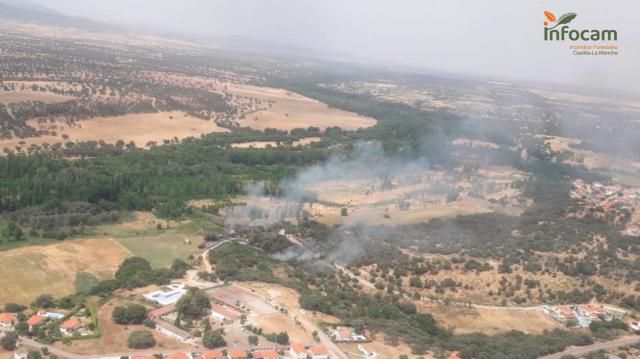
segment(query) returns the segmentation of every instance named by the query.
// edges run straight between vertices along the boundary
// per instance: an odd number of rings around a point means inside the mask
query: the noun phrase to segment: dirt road
[[[600,343],[596,343],[591,345],[579,347],[571,347],[561,352],[544,356],[538,359],[559,359],[563,356],[568,355],[572,355],[577,356],[586,354],[603,349],[607,350],[611,349],[615,349],[623,346],[635,344],[640,342],[640,336],[636,335],[632,336],[628,336],[605,342]]]

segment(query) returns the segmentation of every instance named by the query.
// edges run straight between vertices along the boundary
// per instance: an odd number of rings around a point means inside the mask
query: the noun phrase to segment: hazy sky
[[[622,1],[570,0],[557,1],[471,0],[173,0],[29,0],[34,3],[53,8],[71,15],[80,15],[109,22],[150,25],[160,28],[185,32],[228,35],[241,35],[295,45],[340,52],[379,62],[411,65],[427,69],[474,75],[555,82],[599,88],[618,88],[640,91],[640,75],[636,63],[640,63],[640,2],[633,0]],[[574,56],[569,49],[570,42],[552,43],[543,41],[544,10],[550,10],[558,17],[567,11],[579,14],[571,25],[577,29],[615,29],[618,33],[619,56]]]

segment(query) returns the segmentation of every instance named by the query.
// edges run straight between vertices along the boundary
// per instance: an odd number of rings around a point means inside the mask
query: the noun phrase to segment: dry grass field
[[[361,116],[354,113],[332,108],[321,102],[281,89],[232,84],[227,86],[229,92],[235,95],[256,98],[262,101],[274,101],[272,107],[249,114],[238,121],[240,126],[261,130],[268,128],[275,128],[285,130],[290,130],[296,128],[306,128],[310,126],[319,127],[322,131],[328,127],[337,126],[347,130],[352,130],[374,126],[377,122],[373,118]]]
[[[227,132],[228,130],[220,127],[213,121],[208,121],[189,116],[181,112],[164,112],[141,114],[131,114],[123,116],[103,117],[95,118],[78,122],[72,127],[62,122],[55,122],[39,123],[33,120],[27,122],[36,129],[56,131],[56,136],[43,136],[35,138],[30,138],[23,140],[28,144],[35,143],[39,144],[46,143],[50,144],[69,141],[98,141],[102,140],[108,143],[114,143],[120,140],[127,142],[134,141],[138,147],[145,147],[149,141],[154,141],[159,144],[163,144],[163,140],[170,140],[174,138],[183,139],[190,136],[198,137],[202,134],[217,132]],[[5,147],[11,142],[16,142],[17,139],[0,141],[0,146]],[[68,140],[63,139],[61,135],[68,135]]]
[[[71,96],[62,95],[51,93],[44,92],[24,91],[8,91],[4,92],[0,92],[0,103],[5,104],[30,101],[45,102],[64,102],[75,98]]]
[[[0,293],[0,303],[15,302],[27,304],[40,294],[46,293],[58,296],[69,294],[73,292],[77,272],[87,272],[101,279],[106,279],[112,277],[122,260],[132,253],[115,240],[108,238],[92,239],[73,240],[47,245],[41,245],[26,247],[0,252],[0,285],[3,289]]]
[[[448,328],[453,328],[455,334],[463,334],[475,332],[480,332],[489,335],[493,335],[505,332],[511,330],[518,330],[530,334],[540,334],[545,330],[550,330],[556,328],[562,328],[562,325],[547,315],[545,315],[541,309],[521,310],[517,308],[498,308],[494,309],[484,308],[470,308],[455,306],[448,306],[422,302],[415,302],[419,310],[432,314],[439,324]]]

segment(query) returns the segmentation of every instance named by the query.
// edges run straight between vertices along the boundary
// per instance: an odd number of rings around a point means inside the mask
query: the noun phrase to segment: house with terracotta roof
[[[248,357],[246,351],[241,349],[229,349],[227,353],[228,358],[231,359],[245,359]]]
[[[309,348],[308,352],[312,359],[328,359],[329,357],[329,353],[326,347],[321,345],[316,345]]]
[[[277,351],[273,350],[259,350],[252,353],[254,359],[279,359],[280,355]]]
[[[16,314],[12,313],[0,313],[0,327],[7,329],[12,328],[17,321],[17,319]]]
[[[47,317],[42,315],[37,314],[32,316],[25,322],[28,324],[30,332],[36,326],[41,324],[47,321],[48,319]]]
[[[292,343],[289,350],[289,356],[293,359],[306,359],[307,355],[307,352],[305,346],[299,343]]]
[[[129,357],[132,359],[158,359],[155,356],[151,355],[133,355]]]
[[[182,352],[177,352],[179,353],[174,353],[168,354],[166,355],[166,359],[191,359],[189,354]]]
[[[210,350],[202,353],[202,357],[205,359],[223,359],[224,357],[224,355],[222,351],[218,350]]]
[[[461,358],[458,352],[454,352],[447,358],[450,359],[461,359]]]
[[[175,304],[171,304],[157,309],[152,310],[147,313],[147,318],[151,320],[155,320],[156,319],[161,318],[170,314],[176,312],[176,308]]]
[[[73,335],[75,331],[76,331],[82,327],[82,322],[77,318],[73,317],[68,319],[59,326],[60,329],[63,335],[68,336]]]

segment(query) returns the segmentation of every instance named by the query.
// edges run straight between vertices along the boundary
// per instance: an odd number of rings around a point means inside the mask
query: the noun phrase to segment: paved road
[[[628,336],[605,342],[597,343],[591,345],[578,347],[570,347],[565,350],[561,352],[541,357],[538,359],[559,359],[565,355],[583,355],[603,349],[607,350],[614,349],[624,346],[639,343],[640,341],[640,336],[635,335],[633,336]]]

